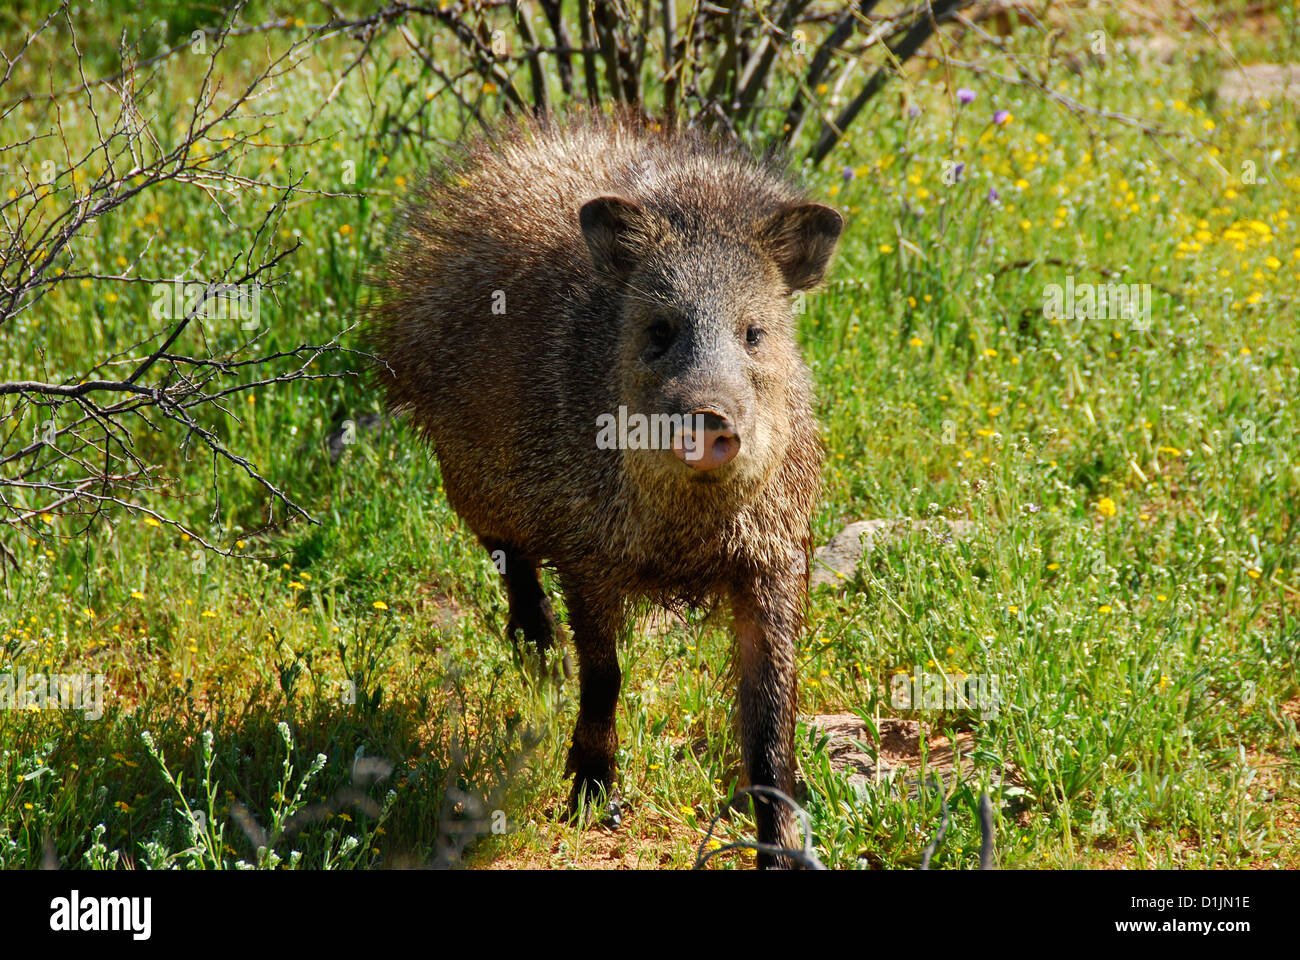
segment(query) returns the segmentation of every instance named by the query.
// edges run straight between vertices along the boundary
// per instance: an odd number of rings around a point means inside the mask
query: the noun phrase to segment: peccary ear
[[[760,226],[758,236],[782,273],[791,291],[806,289],[815,285],[822,279],[844,225],[844,220],[840,213],[832,208],[821,204],[809,203],[789,206],[779,211]]]
[[[646,242],[651,239],[650,217],[643,208],[633,202],[617,196],[603,196],[584,203],[579,212],[579,221],[593,261],[598,269],[623,280],[629,277]]]

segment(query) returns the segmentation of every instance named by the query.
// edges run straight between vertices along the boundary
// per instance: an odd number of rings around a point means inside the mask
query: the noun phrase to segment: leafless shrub
[[[146,285],[154,296],[153,329],[136,342],[101,358],[87,358],[85,369],[63,379],[0,381],[0,532],[21,530],[34,539],[54,536],[38,520],[59,515],[72,518],[77,529],[60,535],[73,538],[115,507],[185,531],[199,546],[226,554],[232,552],[142,501],[142,494],[166,490],[168,479],[138,451],[137,436],[170,421],[182,428],[182,446],[210,454],[215,475],[222,462],[253,478],[268,493],[268,520],[278,503],[286,513],[306,517],[306,511],[262,475],[249,459],[222,439],[211,415],[238,417],[228,403],[236,396],[280,384],[347,375],[313,372],[315,360],[344,350],[338,335],[323,343],[267,352],[259,349],[267,328],[255,318],[264,292],[273,296],[299,243],[283,243],[276,229],[288,205],[303,192],[302,179],[243,173],[253,141],[274,136],[273,117],[259,112],[257,101],[279,77],[294,69],[323,31],[308,32],[272,55],[234,90],[225,90],[216,63],[236,32],[238,5],[219,29],[189,41],[190,53],[204,58],[204,72],[177,138],[164,136],[170,118],[148,113],[143,105],[151,90],[165,82],[165,63],[177,48],[140,63],[127,42],[120,46],[124,69],[110,77],[92,80],[67,0],[34,29],[0,75],[0,117],[23,111],[38,133],[0,148],[10,190],[0,201],[0,324],[12,327],[60,286],[79,283],[110,291],[123,285]],[[157,232],[134,259],[112,275],[81,267],[97,221],[166,184],[201,192],[213,216],[241,234],[240,252],[222,263],[192,262],[183,278],[143,275],[139,267]],[[83,82],[73,89],[39,94],[15,91],[16,68],[34,46],[64,44],[75,56]],[[259,218],[240,223],[239,200],[261,190],[274,197]],[[15,557],[0,535],[0,564]],[[286,152],[302,141],[278,144]],[[237,133],[224,129],[238,119]]]

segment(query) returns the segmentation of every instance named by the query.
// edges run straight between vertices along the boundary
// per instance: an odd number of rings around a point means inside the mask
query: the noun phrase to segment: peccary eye
[[[675,337],[675,331],[670,323],[664,321],[659,321],[650,326],[648,333],[651,344],[658,349],[665,349],[670,345]]]
[[[750,347],[755,347],[760,343],[764,335],[764,331],[760,328],[756,326],[749,326],[746,332],[746,344]]]

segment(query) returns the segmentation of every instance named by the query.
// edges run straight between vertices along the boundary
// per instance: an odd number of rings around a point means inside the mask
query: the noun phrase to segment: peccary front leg
[[[802,626],[802,582],[794,575],[758,572],[734,588],[733,609],[737,639],[739,722],[742,748],[751,784],[774,787],[794,798],[794,740],[797,685],[794,643]],[[755,796],[754,801],[758,842],[797,849],[803,844],[797,819],[788,804]],[[763,852],[758,853],[758,868],[789,867],[788,859]]]
[[[509,606],[509,617],[506,628],[507,634],[512,643],[516,643],[516,632],[521,632],[525,641],[535,644],[544,669],[548,653],[554,644],[556,629],[551,603],[542,586],[537,563],[518,548],[506,542],[483,537],[482,542],[505,582]]]
[[[614,783],[617,739],[615,716],[621,681],[616,645],[624,620],[619,604],[599,597],[594,591],[586,591],[565,584],[565,595],[569,610],[569,618],[579,662],[579,712],[565,771],[574,776],[574,781],[570,799],[570,811],[577,813],[585,799],[594,799],[603,790],[607,796]]]

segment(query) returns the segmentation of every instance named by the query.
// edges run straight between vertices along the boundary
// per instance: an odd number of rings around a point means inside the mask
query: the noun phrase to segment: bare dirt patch
[[[624,809],[623,825],[615,831],[598,824],[581,829],[556,821],[535,824],[527,848],[511,851],[482,864],[485,869],[527,870],[579,869],[590,870],[686,869],[693,866],[702,835],[700,831],[650,810],[641,811]],[[729,865],[753,867],[753,858],[742,851],[728,851],[711,858],[708,867]]]
[[[938,777],[946,783],[953,783],[957,778],[974,783],[976,770],[970,758],[975,749],[974,736],[970,731],[958,732],[954,738],[931,734],[927,725],[915,720],[883,718],[876,722],[880,736],[875,746],[875,757],[866,749],[875,739],[861,719],[852,713],[813,716],[809,722],[830,738],[827,747],[833,769],[848,772],[850,783],[855,785],[882,781],[897,774],[908,780],[920,780],[922,768],[922,738],[925,738],[924,770],[929,777]],[[998,783],[1015,784],[1017,780],[1014,769],[1006,764]]]

